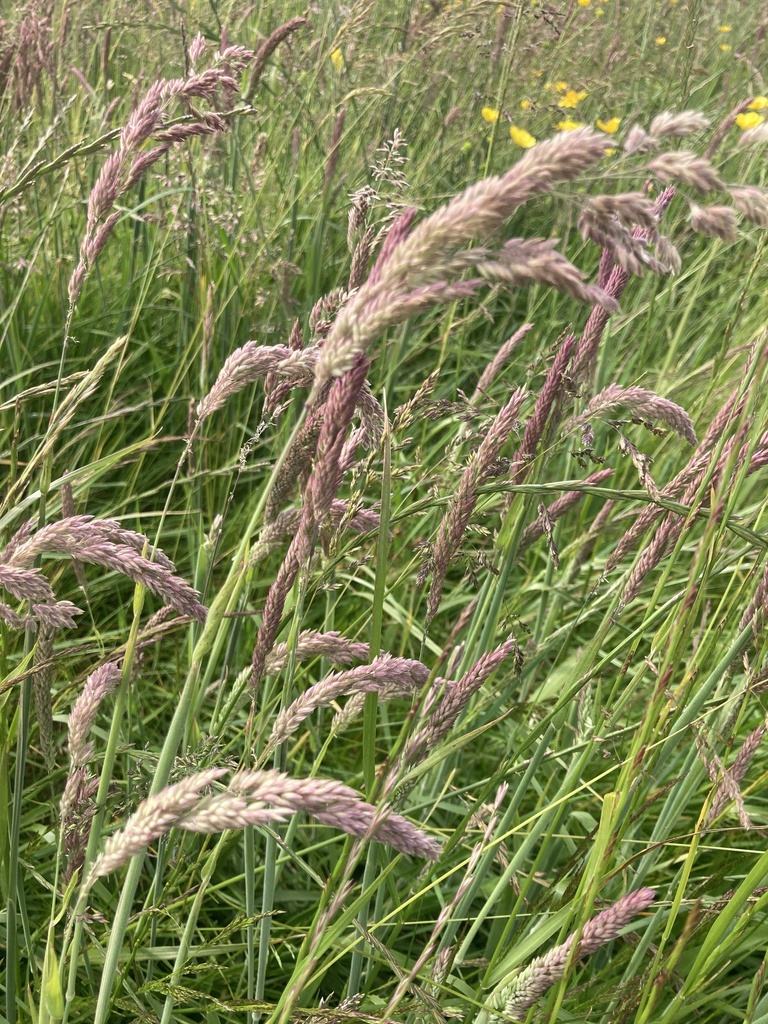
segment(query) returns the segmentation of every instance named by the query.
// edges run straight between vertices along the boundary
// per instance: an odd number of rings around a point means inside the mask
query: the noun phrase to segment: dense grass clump
[[[3,1020],[10,1022],[424,1021],[767,1022],[765,732],[767,586],[764,492],[768,470],[768,341],[764,311],[768,97],[759,70],[766,54],[758,5],[495,2],[236,5],[58,5],[32,0],[4,21],[0,38],[0,211],[2,215],[0,374],[0,871]]]

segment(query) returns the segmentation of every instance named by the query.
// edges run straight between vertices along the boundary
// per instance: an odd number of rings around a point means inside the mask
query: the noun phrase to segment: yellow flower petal
[[[602,17],[605,13],[603,9],[599,8],[595,10],[595,16],[598,17]]]
[[[579,103],[589,94],[585,91],[576,92],[570,88],[558,102],[558,106],[562,108],[576,108]]]
[[[344,66],[344,58],[341,48],[337,48],[331,52],[330,57],[333,66],[337,72],[340,72]]]
[[[583,127],[583,124],[570,119],[566,119],[557,123],[556,128],[559,131],[568,131]]]
[[[748,113],[742,113],[736,116],[735,120],[737,125],[743,130],[745,130],[756,127],[764,122],[764,116],[754,112],[750,112]]]
[[[719,31],[723,33],[726,33],[731,31],[731,26],[726,25],[723,25],[719,26]]]
[[[616,151],[617,152],[616,148],[608,147],[604,151],[607,156],[610,156],[615,155]]]
[[[614,134],[618,129],[622,119],[618,117],[614,117],[607,121],[603,121],[599,119],[596,122],[596,126],[602,131],[608,134]]]
[[[591,3],[591,0],[577,0],[579,6],[583,8],[589,7]]]
[[[728,44],[720,44],[720,48],[722,52],[727,52],[731,50],[731,46]]]
[[[486,107],[482,107],[481,113],[484,120],[489,123],[493,123],[497,121],[499,117],[499,110],[494,108]]]
[[[655,43],[660,46],[661,46],[665,45],[666,41],[666,37],[662,36],[660,36],[655,38]]]
[[[754,98],[747,108],[749,110],[762,110],[768,108],[768,97],[760,96]]]
[[[511,125],[509,130],[510,132],[510,136],[515,143],[522,148],[526,149],[532,147],[536,142],[535,137],[525,130],[517,127],[515,125]]]
[[[530,109],[532,104],[530,100],[526,98],[520,102],[520,109],[525,110]]]
[[[555,83],[555,88],[558,92],[563,93],[568,91],[569,87],[568,83],[561,80]]]

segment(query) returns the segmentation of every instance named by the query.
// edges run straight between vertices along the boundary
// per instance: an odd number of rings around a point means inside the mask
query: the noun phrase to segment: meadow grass
[[[0,268],[0,860],[3,1022],[403,1021],[767,1022],[766,677],[768,397],[765,19],[761,4],[409,2],[297,5],[33,3],[10,13],[0,36],[0,213],[4,230]]]

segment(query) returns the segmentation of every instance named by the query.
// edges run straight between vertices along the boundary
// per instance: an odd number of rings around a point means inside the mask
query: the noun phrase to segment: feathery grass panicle
[[[93,800],[99,782],[87,767],[93,755],[93,746],[89,738],[97,713],[105,697],[115,690],[120,681],[121,672],[114,663],[107,663],[91,673],[70,714],[68,730],[69,768],[59,807],[60,826],[67,860],[64,875],[66,881],[82,866],[89,836],[91,820],[95,811]]]
[[[523,389],[517,389],[502,410],[498,413],[483,439],[472,461],[463,473],[456,490],[440,523],[431,558],[432,579],[427,602],[427,623],[431,622],[438,610],[447,573],[451,563],[455,558],[478,499],[478,488],[499,456],[513,429],[526,393]]]
[[[328,706],[340,697],[351,694],[376,693],[384,700],[411,695],[426,683],[430,672],[421,662],[382,654],[366,665],[362,665],[344,672],[333,674],[310,687],[288,707],[282,710],[276,718],[267,748],[273,749],[296,731],[304,720],[318,708]]]
[[[316,366],[316,388],[331,376],[337,376],[346,370],[359,352],[365,353],[384,329],[434,304],[447,301],[451,293],[451,277],[477,262],[476,258],[457,258],[456,252],[460,247],[498,232],[504,223],[523,202],[548,189],[557,181],[571,180],[602,158],[607,144],[604,136],[589,129],[579,129],[538,144],[530,150],[503,177],[490,177],[474,185],[423,221],[395,246],[378,273],[376,267],[370,279],[341,311],[329,335]],[[431,293],[427,286],[447,273],[449,277]],[[569,276],[563,273],[557,276],[562,281]]]
[[[281,43],[293,33],[307,24],[307,19],[303,17],[297,17],[287,21],[274,30],[259,48],[253,59],[249,80],[243,96],[245,103],[252,103],[262,75],[268,59]]]
[[[379,283],[386,266],[396,250],[409,236],[413,223],[419,212],[416,207],[409,207],[398,214],[389,228],[376,261],[367,280],[367,284],[370,288]]]
[[[525,323],[506,341],[502,344],[496,354],[483,371],[480,377],[470,400],[470,404],[475,404],[489,389],[499,375],[512,354],[522,340],[533,327],[533,323]]]
[[[150,88],[128,119],[121,133],[119,149],[108,157],[89,196],[86,229],[81,242],[79,260],[70,278],[68,289],[71,315],[86,280],[121,214],[113,208],[118,199],[135,185],[151,166],[163,157],[173,145],[195,136],[215,134],[227,130],[227,122],[214,113],[195,113],[193,123],[175,125],[168,129],[161,129],[163,113],[173,99],[187,101],[194,98],[213,101],[219,88],[231,96],[239,87],[229,71],[240,72],[255,55],[241,47],[230,47],[220,55],[218,65],[184,79],[158,80]],[[140,151],[140,147],[152,137],[161,143],[149,150]]]
[[[582,238],[592,240],[610,253],[613,261],[628,272],[639,276],[647,270],[660,274],[666,272],[666,266],[651,254],[647,246],[648,241],[655,241],[657,234],[655,218],[637,209],[638,204],[631,202],[627,203],[627,217],[621,218],[611,203],[599,204],[601,199],[614,197],[596,197],[586,203],[580,215],[578,223]],[[635,236],[630,230],[632,223],[631,213],[637,213],[643,234]],[[604,271],[600,279],[605,285],[609,279]],[[650,211],[654,210],[653,205],[644,200]]]
[[[707,816],[706,825],[711,825],[723,812],[732,800],[743,805],[739,785],[745,776],[752,760],[766,732],[766,724],[761,724],[749,733],[741,747],[730,769],[723,768],[723,777],[719,784]],[[748,816],[743,812],[748,822]]]
[[[589,381],[594,372],[599,344],[610,316],[609,312],[599,305],[595,305],[588,319],[574,355],[570,374],[576,382]],[[618,301],[623,293],[630,278],[629,272],[621,266],[614,266],[604,285],[606,292]],[[674,188],[668,187],[660,192],[654,204],[654,209],[659,221],[675,194]],[[632,232],[633,238],[641,240],[647,237],[644,228],[637,227]]]
[[[691,418],[683,408],[670,400],[662,398],[652,391],[636,386],[624,388],[615,383],[607,386],[590,401],[586,409],[573,421],[574,425],[581,424],[618,406],[623,406],[638,417],[659,420],[666,424],[677,434],[693,446],[698,442]]]
[[[266,525],[275,522],[280,514],[283,507],[297,486],[306,481],[315,453],[322,423],[323,407],[318,404],[310,409],[305,420],[295,437],[272,483],[265,507],[264,518]]]
[[[485,681],[512,655],[515,659],[515,672],[519,673],[522,666],[522,653],[515,636],[511,636],[495,649],[481,656],[456,683],[448,687],[441,701],[430,713],[421,731],[414,737],[407,756],[409,763],[415,751],[432,749],[448,734],[473,695],[477,692]],[[441,681],[435,683],[437,688]]]
[[[741,134],[737,142],[738,147],[746,147],[768,143],[768,123],[761,123],[745,130]]]
[[[650,152],[659,147],[659,142],[645,131],[640,125],[634,125],[628,133],[623,145],[623,149],[627,155],[632,155],[638,153]]]
[[[333,664],[348,665],[355,661],[365,661],[369,656],[369,647],[367,643],[353,641],[335,631],[322,632],[311,630],[301,632],[291,653],[299,663],[320,656]],[[291,652],[287,643],[275,645],[267,660],[266,671],[270,674],[276,674],[283,669]]]
[[[249,385],[271,373],[290,381],[292,386],[307,386],[312,382],[317,353],[314,348],[294,350],[284,345],[272,346],[263,346],[254,341],[249,341],[228,356],[213,386],[197,407],[197,417],[201,422],[226,404],[229,398]]]
[[[79,542],[104,542],[128,547],[139,554],[152,552],[154,562],[171,573],[175,571],[174,563],[159,549],[152,551],[151,543],[143,534],[123,528],[120,523],[112,519],[98,519],[90,515],[72,515],[47,525],[28,538],[22,545],[18,545],[12,559],[14,564],[30,565],[43,553],[67,553],[67,548]]]
[[[35,560],[44,553],[65,555],[85,563],[96,564],[119,572],[152,591],[182,614],[203,622],[208,610],[199,602],[197,593],[182,579],[174,574],[172,562],[161,552],[154,552],[157,560],[153,561],[141,554],[141,550],[151,550],[151,543],[147,538],[132,531],[125,530],[112,520],[96,520],[89,516],[77,516],[48,524],[16,547],[6,566],[0,566],[0,584],[8,589],[14,573],[21,574],[29,589],[41,584],[38,571],[31,568]],[[52,602],[53,594],[46,582],[42,590],[42,600]]]
[[[496,991],[491,999],[494,1011],[489,1014],[490,1024],[499,1024],[503,1019],[522,1020],[527,1009],[535,1004],[541,996],[564,976],[575,939],[573,934],[562,944],[552,949],[546,954],[535,959],[517,977],[512,983]],[[577,958],[582,959],[616,938],[632,919],[652,904],[656,897],[655,891],[644,887],[621,898],[617,902],[588,921],[582,929]]]
[[[551,287],[581,302],[600,305],[611,313],[619,310],[617,301],[597,285],[584,284],[584,274],[556,250],[557,239],[512,239],[505,243],[502,249],[492,254],[495,258],[485,259],[477,265],[477,273],[488,282],[519,286],[531,284],[540,284]],[[473,250],[473,255],[483,250]]]
[[[28,569],[6,564],[0,564],[0,586],[18,599],[33,602],[39,602],[54,603],[55,597],[52,588],[39,569]]]
[[[744,186],[730,189],[730,196],[736,209],[746,220],[763,228],[768,228],[768,189],[749,186]]]
[[[92,756],[93,751],[88,739],[98,711],[105,697],[112,693],[119,683],[121,676],[120,667],[108,661],[88,676],[86,683],[77,699],[69,716],[68,739],[70,762],[72,767],[84,767]]]
[[[33,604],[31,610],[33,619],[37,621],[42,626],[48,629],[55,630],[74,628],[76,624],[75,617],[83,614],[82,610],[69,601],[64,600],[51,603]]]
[[[293,779],[278,771],[244,771],[234,775],[226,789],[206,796],[205,791],[226,773],[226,769],[212,768],[195,774],[143,801],[121,830],[109,837],[89,873],[85,886],[88,891],[97,879],[117,870],[173,828],[210,835],[228,830],[283,821],[296,812],[303,811],[321,822],[359,838],[366,837],[388,844],[399,852],[435,860],[440,850],[436,842],[401,816],[369,805],[353,790],[341,783],[323,778]]]
[[[34,652],[34,669],[32,679],[34,702],[42,751],[48,770],[52,771],[55,766],[55,752],[51,685],[53,678],[53,655],[56,626],[48,622],[41,621]]]
[[[735,242],[738,236],[736,219],[733,208],[719,205],[711,205],[703,207],[691,202],[690,207],[690,222],[692,229],[701,234],[716,237],[728,242]]]
[[[311,555],[319,528],[330,517],[334,499],[344,473],[344,467],[341,462],[347,431],[352,420],[357,402],[364,385],[369,364],[365,358],[360,357],[349,371],[331,385],[323,411],[323,420],[318,437],[315,463],[304,491],[305,503],[297,530],[276,577],[268,592],[252,655],[252,684],[254,691],[263,675],[267,657],[274,645],[279,629],[286,598],[300,569],[308,560]]]
[[[661,496],[669,498],[692,497],[711,463],[712,451],[730,424],[739,420],[747,397],[739,394],[741,387],[737,385],[718,411],[686,465],[661,491]],[[664,516],[664,510],[656,504],[647,504],[641,511],[634,522],[625,532],[606,562],[605,571],[609,572],[625,558],[655,521]],[[750,359],[761,358],[755,349]]]
[[[576,340],[574,334],[567,334],[560,344],[543,386],[536,399],[533,411],[526,422],[521,443],[512,458],[511,476],[514,483],[521,483],[528,470],[528,465],[535,455],[538,446],[543,436],[547,423],[552,415],[555,404],[561,393],[564,378],[574,351]]]
[[[279,374],[272,371],[268,371],[265,378],[265,410],[274,414],[278,412],[284,399],[294,386],[289,379],[281,380]],[[288,341],[288,348],[292,351],[299,351],[303,349],[303,328],[300,318],[296,318],[290,333]]]
[[[683,137],[705,129],[709,126],[711,120],[699,112],[691,110],[679,112],[664,111],[652,120],[649,130],[650,135],[657,139],[664,137]]]
[[[10,629],[19,630],[24,627],[24,619],[8,605],[0,601],[0,618]],[[0,567],[0,572],[2,571],[2,567]]]
[[[364,282],[366,278],[376,232],[375,225],[370,225],[362,235],[353,252],[347,288],[350,294],[356,291]]]
[[[725,190],[726,187],[709,161],[690,151],[684,150],[676,150],[659,155],[649,162],[648,169],[664,182],[678,182],[689,186],[703,193],[715,190]]]

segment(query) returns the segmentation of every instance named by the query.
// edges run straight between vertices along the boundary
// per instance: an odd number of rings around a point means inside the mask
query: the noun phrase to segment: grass
[[[734,186],[766,186],[765,145],[742,146],[732,112],[766,91],[759,72],[765,56],[758,4],[432,4],[282,5],[190,4],[184,12],[108,5],[29,4],[8,21],[3,34],[0,304],[0,544],[34,518],[33,539],[74,514],[66,541],[0,553],[0,871],[3,1021],[405,1021],[766,1022],[765,683],[766,233],[741,217],[736,240],[705,236],[689,224],[690,202],[732,206]],[[626,154],[628,131],[666,111],[701,110],[711,124],[658,147],[705,154],[718,125],[730,118],[711,163],[727,187],[703,196],[680,181],[658,227],[681,252],[680,273],[630,275],[591,364],[579,347],[598,292],[577,303],[558,263],[548,287],[530,255],[497,254],[505,239],[546,239],[597,285],[602,248],[580,234],[579,217],[589,197],[664,187],[647,169],[656,152]],[[622,120],[583,173],[562,175],[489,229],[415,247],[430,214],[478,181],[539,159],[545,147],[516,147],[510,124],[543,143],[565,118],[587,125]],[[285,21],[307,17],[272,48],[247,105],[252,53],[233,74],[242,89],[175,99],[132,151],[121,131],[155,80],[199,75],[227,42],[256,50]],[[253,377],[199,424],[197,408],[234,352],[287,344],[297,321],[310,366],[273,409],[274,378]],[[399,289],[464,282],[371,331],[359,369],[373,399],[360,398],[346,324],[361,332],[378,294],[365,282],[398,215],[419,210],[381,272],[389,311]],[[168,151],[97,214],[120,214],[69,301],[92,203],[121,140],[130,160],[166,140]],[[39,579],[83,612],[53,629],[21,592]],[[612,384],[652,392],[654,415],[621,405],[579,421],[593,397]],[[693,449],[674,428],[685,409],[700,442],[731,396],[732,410],[686,478]],[[368,806],[403,816],[399,846],[372,840]],[[473,398],[482,371],[523,323],[530,323],[493,383]],[[225,771],[180,810],[178,785],[213,767]],[[188,598],[184,580],[208,609],[204,623],[163,609]],[[269,742],[308,689],[318,706]],[[518,387],[526,390],[496,446],[493,426]],[[286,783],[235,775],[274,769],[299,782],[289,807]],[[62,824],[62,794],[77,781],[75,831]],[[417,835],[440,847],[436,859],[401,852]],[[86,709],[100,665],[120,668]],[[322,804],[322,779],[353,789]],[[660,514],[621,546],[639,516],[653,507]],[[339,452],[362,422],[374,439]],[[571,332],[576,338],[563,376],[553,373]],[[208,47],[190,63],[185,53],[199,31]],[[471,223],[499,197],[500,185],[472,211]],[[427,612],[438,577],[445,577],[435,616]],[[168,815],[167,825],[148,826],[147,807]],[[76,761],[72,724],[87,724]],[[370,258],[353,257],[369,226]],[[267,662],[252,686],[254,648]],[[562,516],[542,510],[572,494]],[[195,129],[183,142],[161,134]]]

